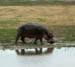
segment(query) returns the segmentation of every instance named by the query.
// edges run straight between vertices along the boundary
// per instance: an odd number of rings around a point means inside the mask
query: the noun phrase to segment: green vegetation
[[[0,29],[0,42],[3,43],[8,43],[13,41],[14,39],[15,41],[16,33],[16,29],[12,29],[14,28],[10,29],[6,28],[8,29]]]
[[[43,5],[48,4],[65,4],[69,3],[69,4],[73,4],[75,2],[71,2],[72,0],[69,2],[69,1],[66,3],[66,1],[64,0],[0,0],[0,5],[40,5],[45,4]]]
[[[45,19],[43,18],[37,18],[38,22],[45,22]]]
[[[19,24],[19,20],[0,20],[0,25],[5,24],[5,25],[8,24]]]
[[[74,41],[75,41],[75,36],[73,37],[66,37],[62,40],[65,41],[71,41],[69,42]]]
[[[5,8],[2,10],[7,11],[12,11],[12,12],[17,10],[14,8]]]
[[[65,41],[75,41],[75,25],[66,25],[68,26],[64,25],[65,26],[52,26],[53,28],[52,27],[55,37],[60,38],[58,37],[62,38],[62,37],[64,38],[61,40]]]

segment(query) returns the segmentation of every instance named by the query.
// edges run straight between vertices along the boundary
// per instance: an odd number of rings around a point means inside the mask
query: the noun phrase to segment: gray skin
[[[27,23],[23,25],[18,28],[18,32],[16,38],[15,44],[17,44],[17,42],[21,36],[21,39],[24,44],[25,43],[26,43],[24,39],[27,37],[30,38],[35,38],[34,44],[37,44],[37,40],[40,40],[41,44],[43,44],[43,38],[47,40],[48,43],[53,44],[54,42],[53,38],[53,34],[50,32],[49,32],[47,28],[39,24],[31,23]]]

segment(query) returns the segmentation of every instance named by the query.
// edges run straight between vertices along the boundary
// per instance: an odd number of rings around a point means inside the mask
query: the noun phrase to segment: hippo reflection
[[[47,49],[43,51],[43,48],[39,48],[39,51],[38,48],[33,49],[35,50],[35,52],[33,51],[26,51],[25,49],[17,50],[16,51],[17,54],[20,55],[30,55],[43,54],[51,54],[52,53],[54,48],[47,48]]]
[[[31,23],[27,23],[23,25],[18,28],[18,33],[17,34],[15,43],[17,44],[18,39],[21,37],[22,42],[25,43],[26,43],[24,39],[27,37],[30,38],[35,38],[34,44],[37,44],[37,40],[40,40],[41,44],[43,44],[43,38],[47,40],[48,43],[53,44],[54,42],[53,37],[53,33],[52,33],[45,27],[39,24]]]

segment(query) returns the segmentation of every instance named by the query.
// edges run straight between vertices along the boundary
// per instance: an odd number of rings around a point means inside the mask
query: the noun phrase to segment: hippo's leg
[[[41,45],[43,45],[43,40],[44,39],[40,38]]]
[[[24,41],[25,37],[21,36],[21,41],[22,39],[23,44],[26,44],[25,39]]]
[[[17,44],[17,42],[20,37],[20,34],[17,34],[15,42],[16,46]]]
[[[34,44],[38,44],[37,43],[38,38],[36,38],[34,42]]]

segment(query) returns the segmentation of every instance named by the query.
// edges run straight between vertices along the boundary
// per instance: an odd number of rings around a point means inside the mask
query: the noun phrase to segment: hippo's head
[[[46,39],[48,43],[53,44],[54,42],[53,36],[54,38],[53,33],[49,33]]]

